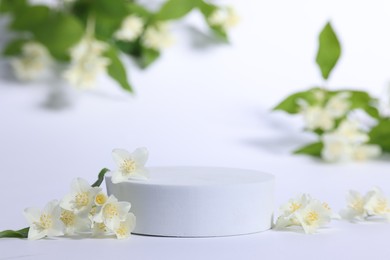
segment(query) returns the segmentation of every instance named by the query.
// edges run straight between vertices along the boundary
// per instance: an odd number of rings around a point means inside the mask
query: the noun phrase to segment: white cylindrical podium
[[[107,176],[106,181],[108,194],[113,195],[120,200],[130,202],[132,206],[131,211],[136,215],[137,221],[134,233],[146,235],[185,237],[197,237],[226,236],[253,233],[263,231],[271,228],[273,214],[274,176],[253,170],[210,167],[158,167],[149,169],[150,173],[149,179],[144,181],[132,180],[117,184],[111,183],[111,177]]]

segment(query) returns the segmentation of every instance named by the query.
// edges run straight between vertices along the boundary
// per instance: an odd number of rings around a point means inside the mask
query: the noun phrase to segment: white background
[[[110,79],[102,78],[96,90],[83,93],[69,89],[74,101],[71,107],[61,110],[51,110],[44,107],[50,86],[44,83],[24,84],[15,81],[10,74],[5,59],[1,58],[0,101],[0,167],[2,174],[0,185],[0,229],[15,229],[27,226],[22,214],[24,207],[35,206],[41,207],[48,201],[65,195],[72,179],[79,176],[93,182],[102,166],[112,168],[111,149],[119,147],[131,150],[140,146],[146,146],[150,152],[149,166],[184,165],[227,166],[262,170],[277,175],[275,208],[298,193],[307,192],[320,199],[326,201],[337,211],[345,205],[345,194],[350,188],[364,192],[377,184],[390,196],[389,157],[366,163],[326,164],[307,157],[290,155],[291,150],[315,139],[311,135],[301,133],[302,124],[299,118],[292,118],[281,113],[271,113],[271,108],[291,92],[322,84],[319,72],[314,62],[318,32],[330,18],[343,44],[343,55],[328,83],[329,88],[350,87],[367,90],[376,95],[382,95],[390,77],[390,5],[389,1],[285,0],[270,1],[241,1],[233,4],[241,15],[241,22],[231,33],[231,45],[207,45],[207,38],[194,31],[193,27],[204,29],[198,13],[194,13],[180,26],[175,26],[176,45],[164,51],[161,59],[144,72],[128,61],[129,76],[137,91],[134,97],[122,92]],[[79,258],[83,255],[88,257],[130,259],[160,258],[181,259],[282,259],[291,258],[342,259],[388,259],[389,252],[390,225],[382,223],[351,224],[346,222],[335,221],[315,235],[304,235],[300,233],[269,231],[252,235],[221,238],[188,239],[135,236],[125,241],[88,239],[84,240],[60,239],[31,242],[11,239],[0,240],[0,259],[12,259],[22,257],[28,259]],[[2,28],[0,38],[2,46],[8,36]]]

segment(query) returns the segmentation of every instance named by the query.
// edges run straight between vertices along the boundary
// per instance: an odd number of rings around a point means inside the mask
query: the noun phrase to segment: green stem
[[[110,171],[109,169],[105,168],[104,168],[99,172],[98,176],[98,180],[90,186],[95,187],[99,187],[103,181],[104,179],[105,174]]]
[[[19,230],[8,230],[0,231],[0,238],[26,238],[28,237],[29,227],[24,228]]]

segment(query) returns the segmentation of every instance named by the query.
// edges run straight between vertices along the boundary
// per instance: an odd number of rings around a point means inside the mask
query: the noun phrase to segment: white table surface
[[[298,1],[278,0],[261,2],[245,1],[235,4],[242,17],[242,22],[232,33],[232,45],[200,48],[193,46],[192,36],[199,42],[201,38],[180,27],[175,29],[177,44],[165,51],[162,58],[146,71],[141,71],[128,61],[131,79],[138,93],[133,97],[122,92],[109,80],[102,78],[96,90],[83,93],[73,93],[75,100],[70,108],[57,111],[46,109],[42,106],[47,96],[48,86],[41,82],[23,85],[13,79],[2,57],[0,64],[0,167],[3,175],[0,184],[0,229],[17,229],[27,226],[22,214],[24,208],[32,206],[42,207],[49,200],[65,195],[73,178],[80,176],[92,182],[102,167],[114,167],[111,157],[111,149],[119,147],[131,150],[140,146],[147,146],[150,152],[149,166],[195,165],[236,167],[261,170],[276,175],[276,208],[298,193],[307,192],[319,199],[326,201],[338,212],[345,204],[345,194],[350,188],[364,192],[377,184],[390,196],[390,174],[388,157],[364,163],[328,164],[303,156],[294,156],[289,153],[295,148],[313,140],[313,136],[301,132],[302,125],[299,118],[292,118],[281,113],[270,113],[271,107],[291,92],[321,83],[318,71],[314,64],[317,34],[327,19],[331,18],[343,42],[345,52],[329,83],[331,87],[352,86],[380,94],[390,78],[390,10],[390,4],[385,1]],[[0,239],[0,259],[79,259],[83,257],[102,259],[277,259],[389,259],[390,224],[373,222],[361,224],[335,221],[315,235],[305,235],[301,233],[269,231],[250,235],[216,238],[170,238],[134,236],[124,242],[113,239],[87,239],[83,240],[63,238],[32,241],[13,239]],[[6,34],[0,33],[0,43],[4,44]],[[198,20],[195,13],[187,22]]]

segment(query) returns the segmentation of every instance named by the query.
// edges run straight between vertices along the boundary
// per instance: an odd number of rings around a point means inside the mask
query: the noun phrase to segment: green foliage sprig
[[[303,115],[305,122],[305,130],[315,133],[318,137],[318,141],[309,144],[297,149],[294,153],[299,154],[304,154],[322,158],[327,161],[334,162],[352,160],[362,160],[378,156],[383,152],[390,152],[390,118],[379,110],[379,100],[373,97],[367,92],[350,89],[330,90],[325,87],[315,87],[307,90],[295,93],[287,97],[274,108],[274,110],[280,110],[292,114],[299,114]],[[329,21],[319,34],[319,46],[316,58],[316,62],[320,70],[323,80],[327,81],[338,61],[341,55],[341,46],[337,36]],[[359,122],[353,119],[353,113],[357,110],[362,110],[373,119],[376,123],[372,126],[363,125]]]
[[[0,4],[0,13],[9,15],[11,19],[8,29],[17,33],[17,36],[6,45],[3,51],[4,56],[14,57],[29,56],[24,59],[13,64],[22,79],[30,79],[35,77],[38,71],[38,67],[45,65],[43,57],[46,50],[51,58],[56,62],[71,64],[75,63],[74,59],[82,60],[79,55],[71,54],[73,48],[82,42],[87,37],[90,41],[84,44],[94,49],[90,45],[104,44],[92,59],[98,59],[95,74],[104,70],[126,91],[133,92],[133,88],[127,77],[126,69],[119,55],[123,53],[137,60],[140,68],[146,68],[159,58],[163,44],[169,41],[164,24],[182,18],[192,11],[197,10],[202,14],[211,31],[223,41],[228,42],[227,28],[236,21],[236,16],[229,12],[229,8],[215,5],[203,0],[168,0],[156,11],[150,11],[142,5],[133,1],[119,0],[75,0],[59,1],[58,6],[34,5],[25,0],[2,0]],[[125,26],[133,27],[133,37],[118,36],[118,31]],[[77,71],[69,74],[71,81],[79,83],[80,76]],[[35,66],[36,71],[26,72],[29,57],[31,68]],[[37,43],[43,47],[33,46],[27,49],[26,45],[31,42]],[[87,31],[88,24],[93,24],[93,28]],[[37,53],[41,53],[39,61]],[[35,63],[30,62],[33,57]],[[76,66],[83,67],[76,62]]]

